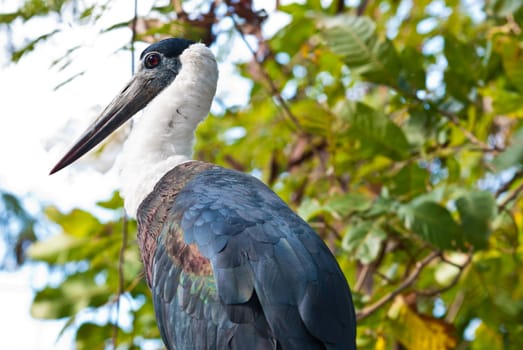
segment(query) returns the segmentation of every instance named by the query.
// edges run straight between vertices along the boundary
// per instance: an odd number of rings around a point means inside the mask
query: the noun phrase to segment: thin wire
[[[137,9],[138,5],[138,0],[134,0],[134,12],[131,30],[132,28],[132,33],[130,46],[131,56],[131,75],[134,75],[135,71],[135,44],[137,33],[136,29],[138,17],[138,13]]]
[[[116,302],[116,310],[115,321],[113,325],[112,343],[113,349],[117,349],[117,341],[119,326],[120,303],[121,297],[125,291],[124,286],[125,282],[123,268],[125,261],[125,253],[128,241],[128,218],[124,208],[123,210],[122,219],[122,245],[119,253],[118,270],[119,281],[118,292]],[[132,29],[132,33],[130,45],[131,63],[131,75],[134,75],[135,69],[135,52],[136,30],[136,26],[138,17],[138,13],[137,9],[138,5],[138,0],[134,0],[134,12],[131,29]]]

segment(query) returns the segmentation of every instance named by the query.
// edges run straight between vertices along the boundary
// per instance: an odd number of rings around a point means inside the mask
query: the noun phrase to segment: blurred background
[[[176,1],[0,0],[0,92],[2,107],[0,126],[0,319],[3,349],[162,349],[135,239],[137,223],[125,216],[118,192],[118,170],[113,166],[129,129],[128,125],[77,164],[50,177],[47,172],[132,75],[141,51],[150,43],[171,36],[184,37],[209,44],[219,61],[220,81],[210,117],[198,127],[194,158],[257,175],[315,228],[336,255],[353,291],[358,317],[358,349],[500,349],[523,348],[523,288],[521,266],[523,162],[523,4],[517,0],[354,0],[254,1],[250,0]]]

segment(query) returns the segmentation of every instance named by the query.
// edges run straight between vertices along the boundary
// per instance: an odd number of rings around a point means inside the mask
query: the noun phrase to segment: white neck
[[[176,166],[191,159],[194,137],[194,132],[197,126],[208,114],[216,88],[218,73],[215,59],[211,51],[202,44],[193,44],[183,52],[180,58],[182,66],[180,72],[171,84],[149,103],[144,112],[136,121],[129,137],[124,146],[122,157],[119,161],[121,172],[121,193],[125,203],[125,209],[129,215],[135,217],[139,205],[151,191],[163,175]]]

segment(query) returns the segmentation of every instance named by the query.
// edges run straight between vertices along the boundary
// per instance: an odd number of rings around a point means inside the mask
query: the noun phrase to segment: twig
[[[365,286],[365,293],[370,295],[372,292],[373,283],[372,285],[372,275],[376,274],[380,274],[378,268],[383,260],[385,256],[387,249],[386,244],[380,243],[380,248],[376,259],[369,264],[364,265],[362,269],[359,271],[357,280],[353,290],[360,292]]]
[[[523,183],[521,183],[517,188],[507,195],[503,201],[499,204],[498,208],[500,211],[504,210],[507,205],[513,200],[517,198],[517,197],[523,190]]]
[[[440,251],[434,251],[429,254],[422,260],[416,263],[415,267],[408,277],[393,291],[383,297],[371,305],[358,312],[356,316],[357,320],[359,321],[369,316],[385,304],[393,299],[403,291],[409,287],[414,283],[424,267],[428,265],[432,260],[440,256]]]
[[[248,49],[251,53],[255,62],[259,69],[259,70],[263,77],[269,85],[270,90],[270,94],[276,99],[283,109],[288,117],[296,127],[299,130],[304,133],[303,129],[300,123],[296,117],[292,112],[290,108],[285,100],[279,91],[274,82],[268,74],[257,57],[256,53],[247,40],[241,28],[232,14],[231,16],[230,16],[237,31]]]
[[[444,320],[448,323],[453,323],[458,312],[465,298],[465,294],[463,291],[459,291],[453,301],[448,308],[447,314]]]
[[[233,12],[230,16],[236,29],[252,56],[254,61],[258,68],[260,73],[269,86],[271,96],[277,101],[283,110],[286,117],[290,120],[297,130],[299,134],[307,139],[312,148],[312,152],[318,159],[322,167],[325,167],[325,161],[321,154],[321,149],[313,142],[311,134],[304,130],[298,119],[291,110],[287,102],[282,95],[264,67],[262,63],[258,60],[258,56],[247,40],[241,27],[237,22]]]
[[[506,25],[513,33],[517,35],[521,34],[522,31],[520,26],[517,23],[514,18],[513,14],[509,14],[506,18],[507,19],[507,23]]]
[[[515,182],[523,176],[523,168],[515,172],[511,179],[505,183],[496,191],[495,195],[496,199],[498,197],[505,192],[509,190],[509,189],[514,183]]]
[[[327,219],[322,215],[321,219],[323,222],[326,229],[331,232],[336,239],[336,240],[340,241],[344,238],[343,237],[334,226],[328,223]]]
[[[245,172],[245,167],[242,163],[235,159],[232,155],[227,154],[224,156],[224,160],[234,169],[243,172]]]
[[[467,256],[466,260],[463,264],[459,265],[452,262],[446,259],[442,255],[441,257],[444,262],[456,267],[460,270],[449,284],[443,287],[439,288],[424,290],[420,290],[416,291],[416,294],[424,296],[432,296],[440,294],[445,292],[453,287],[457,284],[460,279],[462,274],[465,269],[470,263],[472,259],[472,251]]]
[[[427,104],[433,110],[447,118],[449,121],[462,131],[466,138],[473,144],[485,152],[499,151],[503,150],[495,146],[491,147],[487,144],[479,139],[471,132],[464,127],[461,122],[459,118],[455,113],[439,108],[436,104],[431,101],[422,99],[417,95],[411,91],[407,91],[396,85],[388,85],[392,88],[402,94],[417,101],[422,104]]]
[[[397,279],[392,279],[387,276],[383,273],[379,271],[375,271],[374,274],[378,277],[385,281],[387,284],[392,285],[397,283],[400,281]]]
[[[461,123],[457,115],[449,111],[433,106],[436,111],[447,118],[450,122],[460,129],[468,140],[472,143],[479,147],[483,151],[488,151],[490,152],[498,149],[495,147],[490,147],[485,143],[477,138],[474,134],[465,128]]]
[[[180,0],[171,0],[171,3],[173,7],[176,14],[179,15],[184,13],[183,7],[182,5],[182,1]]]
[[[368,265],[363,265],[362,269],[361,269],[356,282],[353,289],[357,292],[360,292],[365,282],[374,269],[372,265],[370,264],[366,264]]]
[[[277,101],[283,110],[286,117],[290,120],[297,130],[299,134],[307,139],[312,149],[312,153],[317,157],[322,167],[325,169],[325,161],[321,154],[321,148],[313,142],[312,135],[305,130],[304,129],[298,119],[291,110],[286,100],[285,100],[263,65],[258,59],[258,56],[247,40],[241,27],[237,22],[234,16],[234,13],[231,13],[230,16],[236,29],[252,56],[254,61],[258,68],[260,73],[269,86],[269,92],[273,98]]]
[[[452,261],[446,258],[442,253],[440,256],[441,260],[446,263],[460,269],[466,265],[459,264]],[[470,258],[470,254],[467,255],[467,260],[471,259]],[[468,262],[467,263],[468,265]]]
[[[345,1],[343,0],[337,0],[336,7],[336,14],[338,14],[343,13],[345,6]]]
[[[123,267],[125,260],[125,252],[127,247],[128,235],[128,220],[125,211],[122,218],[122,223],[123,227],[122,232],[122,245],[119,252],[118,271],[119,282],[118,285],[118,292],[116,298],[116,310],[115,321],[113,325],[112,341],[113,349],[117,349],[117,341],[119,326],[120,302],[120,297],[125,293],[125,289],[124,284],[125,284]]]
[[[369,1],[367,0],[363,0],[357,8],[357,16],[362,16],[363,14],[364,13]],[[342,2],[343,4],[343,1]]]
[[[303,148],[302,146],[303,151],[297,154],[291,153],[288,160],[287,169],[289,171],[294,167],[298,166],[302,164],[311,158],[315,155],[315,151],[322,151],[326,149],[328,145],[326,140],[322,139],[320,143],[316,145],[314,145],[313,150],[306,150],[306,146],[309,146],[310,140],[307,138],[305,138]]]

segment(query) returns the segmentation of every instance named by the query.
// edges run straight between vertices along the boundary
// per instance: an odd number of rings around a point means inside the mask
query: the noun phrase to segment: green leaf
[[[429,181],[429,174],[427,170],[422,168],[417,164],[413,163],[409,163],[402,168],[397,174],[390,179],[390,191],[393,196],[406,196],[410,197],[418,195],[426,191]]]
[[[484,350],[499,349],[503,349],[503,336],[501,332],[497,328],[497,327],[493,329],[488,327],[483,321],[475,331],[474,336],[475,340],[471,344],[470,350]]]
[[[3,192],[0,188],[0,225],[2,233],[0,237],[0,245],[2,245],[3,255],[0,259],[0,269],[4,269],[21,265],[25,262],[26,255],[29,244],[37,240],[37,218],[27,211],[21,199],[8,192]]]
[[[461,247],[463,240],[463,232],[453,218],[448,210],[435,202],[429,201],[425,201],[418,204],[411,204],[405,205],[400,208],[399,213],[405,222],[405,226],[428,242],[442,249],[448,249]]]
[[[13,62],[17,62],[26,54],[34,50],[37,44],[48,39],[48,38],[61,31],[57,29],[54,30],[48,33],[41,35],[35,39],[31,41],[22,48],[13,52],[11,58]]]
[[[111,290],[105,285],[98,285],[94,283],[94,272],[88,271],[70,276],[56,288],[48,287],[36,293],[31,309],[31,315],[36,318],[43,319],[54,319],[61,318],[73,315],[87,307],[96,307],[105,304],[108,300]]]
[[[394,160],[406,159],[409,151],[409,146],[406,138],[401,128],[394,123],[382,113],[362,103],[357,103],[355,111],[347,115],[347,119],[350,124],[349,131],[349,136],[353,139],[359,140],[362,146],[362,150],[366,155],[370,157],[376,154],[382,154]]]
[[[424,67],[424,63],[425,57],[416,49],[408,45],[405,49],[400,52],[400,57],[398,58],[401,62],[401,68],[398,79],[398,86],[404,91],[412,92],[425,89],[426,77]],[[388,61],[392,63],[392,58]]]
[[[480,192],[470,192],[456,200],[456,204],[461,220],[461,226],[465,235],[465,239],[473,245],[477,249],[483,249],[487,247],[488,239],[491,233],[491,224],[497,213],[497,209],[495,199],[491,192],[482,191]]]
[[[53,264],[67,259],[68,252],[74,248],[81,247],[85,242],[85,240],[61,233],[61,234],[54,235],[46,240],[34,242],[28,249],[27,254],[31,259],[38,260]]]
[[[522,8],[523,5],[520,0],[496,0],[494,1],[489,1],[485,3],[485,8],[486,12],[492,15],[496,16],[500,18],[504,18],[512,15]]]
[[[319,202],[318,200],[312,199],[307,199],[303,201],[302,201],[301,205],[298,207],[297,211],[298,215],[306,221],[307,221],[323,212],[323,207]]]
[[[499,41],[502,41],[501,48],[501,54],[502,58],[503,66],[506,72],[506,76],[513,85],[519,92],[523,92],[523,66],[522,62],[523,58],[523,50],[521,47],[520,39],[512,38],[505,36]]]
[[[371,201],[365,196],[356,192],[330,197],[322,205],[317,199],[307,199],[302,202],[297,211],[300,217],[301,217],[305,220],[309,220],[319,215],[326,214],[340,218],[348,215],[353,212],[364,211],[371,207]]]
[[[24,0],[26,1],[21,1],[17,11],[10,13],[4,13],[0,14],[0,23],[6,23],[8,24],[14,21],[15,19],[20,18],[24,21],[26,21],[38,16],[48,15],[51,11],[56,12],[60,11],[65,0],[45,1],[47,0]]]
[[[79,328],[77,332],[76,349],[105,349],[105,342],[112,337],[112,326],[102,326],[92,323],[83,323]]]
[[[339,216],[343,217],[353,212],[360,212],[369,209],[372,203],[369,198],[357,192],[353,192],[342,195],[330,197],[324,204],[324,209],[331,212],[335,212]]]
[[[60,225],[65,232],[70,235],[78,238],[82,238],[92,236],[94,232],[98,231],[102,226],[98,219],[88,212],[80,209],[73,209],[69,214],[63,214],[54,207],[49,207],[46,211],[47,216],[54,222]]]
[[[103,208],[110,209],[118,209],[123,208],[124,203],[123,200],[118,191],[114,191],[112,197],[108,200],[104,201],[100,201],[96,203],[99,206]]]
[[[305,131],[311,134],[323,136],[327,136],[330,132],[332,124],[333,116],[318,103],[314,100],[310,99],[305,99],[292,104],[291,109],[294,114]]]
[[[414,92],[409,89],[413,88],[407,83],[407,77],[412,73],[408,73],[403,76],[401,74],[401,62],[392,41],[386,40],[374,46],[372,53],[371,60],[366,66],[359,68],[356,72],[370,81],[374,83],[387,85],[397,90],[412,93]]]
[[[506,86],[506,82],[499,82],[496,84],[492,84],[484,88],[480,89],[481,94],[487,97],[492,98],[492,106],[494,111],[497,115],[504,114],[513,115],[518,118],[523,112],[523,93],[516,91],[512,89],[508,90]]]
[[[374,223],[365,221],[367,222],[362,222],[352,227],[348,227],[344,235],[342,246],[345,250],[355,258],[359,260],[364,264],[368,264],[375,260],[379,253],[382,241],[386,238],[386,234],[379,226]]]
[[[15,20],[19,15],[19,13],[15,12],[13,13],[0,13],[0,23],[5,24],[9,24]]]
[[[390,40],[386,40],[379,42],[375,34],[375,23],[366,17],[347,15],[339,15],[321,19],[319,25],[328,46],[334,53],[342,57],[344,61],[354,74],[362,76],[375,83],[388,85],[397,88],[406,88],[405,82],[410,79],[413,85],[419,85],[419,67],[415,68],[416,73],[413,71],[404,75],[403,79],[399,77],[400,73],[401,64],[394,46]]]
[[[510,141],[510,145],[503,152],[499,154],[494,158],[493,163],[497,171],[507,169],[513,166],[520,166],[523,161],[523,127],[515,132]]]
[[[287,25],[274,35],[274,37],[270,39],[271,46],[275,52],[287,53],[292,56],[296,54],[302,48],[306,45],[307,41],[315,31],[315,25],[311,18],[305,16],[306,9],[302,5],[296,4],[288,4],[281,7],[291,7],[303,9],[303,13],[299,13],[298,16],[294,16],[292,22]]]
[[[324,18],[319,22],[319,26],[323,33],[329,48],[335,53],[343,57],[346,64],[350,67],[357,67],[368,66],[367,71],[377,68],[368,65],[372,58],[376,39],[375,34],[375,23],[370,19],[366,17],[347,15],[339,15],[332,17]]]
[[[466,42],[460,40],[452,34],[448,33],[444,38],[445,41],[444,52],[446,58],[449,63],[449,69],[451,69],[453,73],[457,73],[461,77],[466,77],[471,80],[479,76],[480,72],[476,71],[476,65],[480,62],[472,43]]]
[[[449,63],[448,67],[445,72],[445,83],[451,97],[450,101],[457,99],[462,102],[468,102],[470,97],[471,90],[478,85],[477,81],[483,74],[483,68],[480,60],[476,53],[476,49],[473,44],[466,42],[457,39],[453,34],[449,33],[445,37],[444,55]]]
[[[367,217],[383,216],[396,213],[399,205],[397,201],[387,196],[382,193],[381,195],[377,197],[370,208],[366,213]]]
[[[122,22],[114,23],[110,26],[104,29],[104,32],[108,32],[119,29],[124,28],[129,26],[129,21],[124,21]]]

